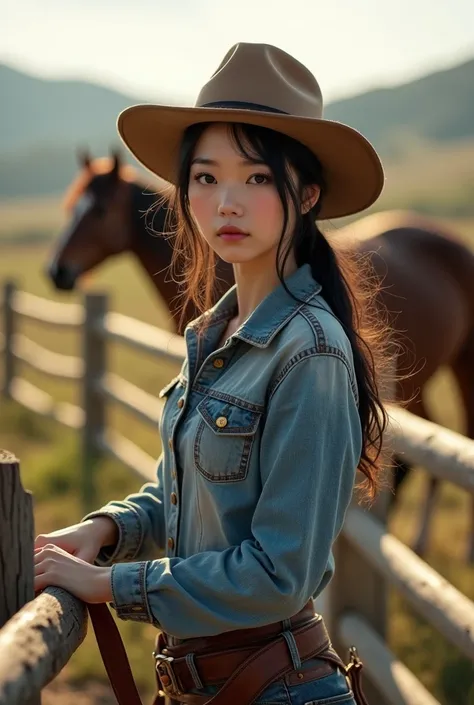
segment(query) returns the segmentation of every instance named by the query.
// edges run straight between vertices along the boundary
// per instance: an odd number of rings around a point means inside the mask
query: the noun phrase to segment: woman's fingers
[[[53,544],[47,544],[40,548],[34,548],[34,562],[35,564],[40,561],[47,557],[53,556],[63,552],[63,550],[57,546]]]
[[[51,537],[48,535],[39,534],[35,539],[35,543],[34,541],[35,550],[37,548],[41,548],[47,545],[47,544],[51,544]]]

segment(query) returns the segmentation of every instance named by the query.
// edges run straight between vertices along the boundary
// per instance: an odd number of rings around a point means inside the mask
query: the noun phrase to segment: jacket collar
[[[300,308],[321,291],[321,285],[313,278],[309,264],[304,264],[291,275],[285,279],[285,284],[293,296],[288,293],[281,283],[269,294],[263,300],[232,336],[257,347],[267,347],[275,336],[286,324]],[[207,326],[212,327],[221,324],[236,314],[237,302],[236,284],[218,302],[214,307],[190,324],[193,328],[205,319]]]

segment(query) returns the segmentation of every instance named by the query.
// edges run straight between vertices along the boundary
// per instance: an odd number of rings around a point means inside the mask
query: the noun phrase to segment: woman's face
[[[234,264],[241,264],[255,260],[270,261],[275,265],[277,248],[282,234],[284,217],[283,208],[269,168],[262,162],[248,161],[237,151],[226,124],[212,124],[201,136],[196,146],[190,173],[188,195],[192,214],[204,238],[217,255],[225,261]],[[292,219],[290,214],[289,232]]]

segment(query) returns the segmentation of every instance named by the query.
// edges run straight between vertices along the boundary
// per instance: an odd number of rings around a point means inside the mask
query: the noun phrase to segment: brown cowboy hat
[[[364,210],[377,200],[383,187],[384,175],[380,159],[371,144],[357,131],[342,123],[323,119],[323,102],[320,88],[315,78],[308,69],[290,55],[278,48],[268,44],[238,43],[229,50],[217,70],[201,90],[194,107],[143,104],[126,108],[118,117],[118,131],[125,144],[137,159],[149,170],[172,184],[176,184],[179,166],[179,150],[184,131],[192,124],[203,122],[225,122],[248,123],[273,129],[300,141],[316,155],[323,166],[326,183],[326,190],[319,217],[323,219],[341,217]]]

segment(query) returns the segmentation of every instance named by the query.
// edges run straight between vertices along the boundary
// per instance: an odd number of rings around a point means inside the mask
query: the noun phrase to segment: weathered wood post
[[[33,504],[31,493],[23,489],[20,477],[19,462],[13,454],[0,448],[0,628],[28,602],[34,598],[34,574],[33,567],[34,533]],[[41,696],[30,698],[25,705],[40,705]]]
[[[8,451],[0,449],[0,558],[0,624],[0,628],[25,604],[34,597],[33,576],[33,559],[34,531],[32,495],[23,489],[20,478],[19,463],[16,457]]]
[[[35,598],[34,593],[34,528],[32,495],[22,489],[18,459],[8,451],[0,450],[0,705],[41,705],[41,691],[62,669],[85,638],[87,630],[87,617],[85,605],[76,598],[60,588],[49,587]]]
[[[2,392],[4,397],[11,398],[11,386],[14,375],[14,366],[15,360],[13,352],[13,340],[15,324],[15,318],[12,304],[16,289],[15,283],[9,280],[4,287],[3,310],[4,353],[4,366]]]
[[[82,439],[82,491],[83,511],[87,512],[94,508],[95,498],[95,480],[94,476],[98,460],[101,454],[98,438],[104,433],[106,423],[105,414],[105,399],[99,388],[98,382],[106,372],[106,344],[103,332],[103,324],[107,309],[107,296],[103,294],[86,294],[84,303],[85,313],[83,333],[83,357],[84,361],[83,392],[82,404],[85,416]]]

